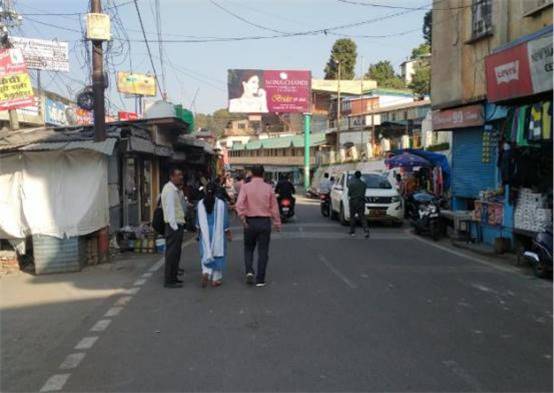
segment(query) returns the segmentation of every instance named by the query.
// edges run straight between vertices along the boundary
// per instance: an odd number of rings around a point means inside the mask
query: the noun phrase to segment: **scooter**
[[[525,258],[532,266],[535,275],[540,278],[546,278],[552,273],[553,267],[553,236],[552,225],[543,231],[536,234],[531,246],[530,250],[524,252],[523,254]]]
[[[284,223],[294,216],[294,212],[292,208],[292,200],[289,198],[284,197],[286,198],[281,198],[279,202],[279,206],[281,221]]]
[[[320,204],[321,214],[325,217],[329,217],[330,213],[330,194],[328,193],[321,193],[319,194],[320,200]]]
[[[436,241],[440,239],[442,232],[442,227],[440,219],[440,209],[441,201],[436,197],[434,195],[427,192],[415,192],[408,197],[406,201],[406,213],[411,222],[414,227],[415,233],[419,235],[426,234],[430,235],[432,239]]]

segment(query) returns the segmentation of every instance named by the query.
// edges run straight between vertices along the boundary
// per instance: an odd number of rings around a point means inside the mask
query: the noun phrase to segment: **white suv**
[[[401,224],[404,216],[402,203],[402,199],[396,188],[394,188],[386,177],[382,173],[376,172],[362,173],[361,180],[367,184],[366,195],[365,214],[368,219],[374,221],[389,221],[394,223]],[[354,171],[342,173],[334,185],[331,192],[331,218],[340,220],[342,224],[346,225],[350,219],[350,214],[348,192],[348,185],[350,181],[354,176]]]

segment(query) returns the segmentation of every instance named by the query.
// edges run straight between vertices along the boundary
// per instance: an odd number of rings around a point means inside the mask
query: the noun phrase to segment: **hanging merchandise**
[[[527,115],[529,111],[529,106],[525,105],[517,109],[517,121],[516,144],[519,146],[528,146],[528,143],[526,139],[526,127],[525,125],[529,122],[526,122]]]
[[[552,101],[547,101],[542,103],[542,140],[552,140]]]
[[[530,106],[528,127],[527,138],[530,141],[540,141],[542,138],[542,103],[538,102]]]

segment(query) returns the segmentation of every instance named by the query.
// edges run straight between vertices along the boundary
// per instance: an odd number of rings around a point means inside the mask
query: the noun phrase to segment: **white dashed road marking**
[[[96,332],[103,331],[108,327],[111,322],[112,321],[108,319],[104,319],[97,322],[90,330]]]
[[[134,287],[127,290],[123,292],[128,295],[133,295],[137,294],[140,290],[140,287]]]
[[[140,280],[136,280],[133,284],[133,286],[141,286],[145,284],[146,283],[146,279],[138,279]]]
[[[71,374],[58,374],[51,377],[50,377],[40,390],[40,392],[46,392],[57,391],[61,390],[67,381],[70,375]]]
[[[131,299],[132,301],[132,296],[124,296],[120,298],[114,303],[114,306],[125,306]]]
[[[152,276],[154,274],[151,272],[147,272],[145,273],[140,277],[147,278],[148,278]]]
[[[86,337],[81,340],[75,347],[75,349],[79,350],[90,349],[95,343],[98,339],[100,337],[96,336],[92,336],[90,337]]]
[[[120,313],[123,309],[123,307],[113,307],[109,309],[104,316],[105,317],[113,317],[119,315]]]
[[[74,353],[69,355],[68,355],[64,361],[62,363],[59,368],[63,370],[66,370],[76,368],[83,359],[85,357],[85,353]]]

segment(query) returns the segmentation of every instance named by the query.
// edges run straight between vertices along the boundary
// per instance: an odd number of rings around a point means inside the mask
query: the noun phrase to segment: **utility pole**
[[[14,11],[12,9],[10,0],[0,0],[0,44],[2,48],[11,48],[11,45],[9,41],[9,27],[19,26],[21,21],[21,17]],[[18,118],[17,111],[14,109],[8,110],[9,114],[10,130],[17,130],[20,128]]]
[[[95,141],[100,142],[106,140],[105,119],[105,103],[104,92],[105,86],[103,64],[103,54],[102,41],[98,40],[92,40],[92,47],[93,51],[92,58],[92,63],[93,71],[92,75],[94,102],[94,119]],[[102,13],[101,0],[91,0],[91,13]]]

